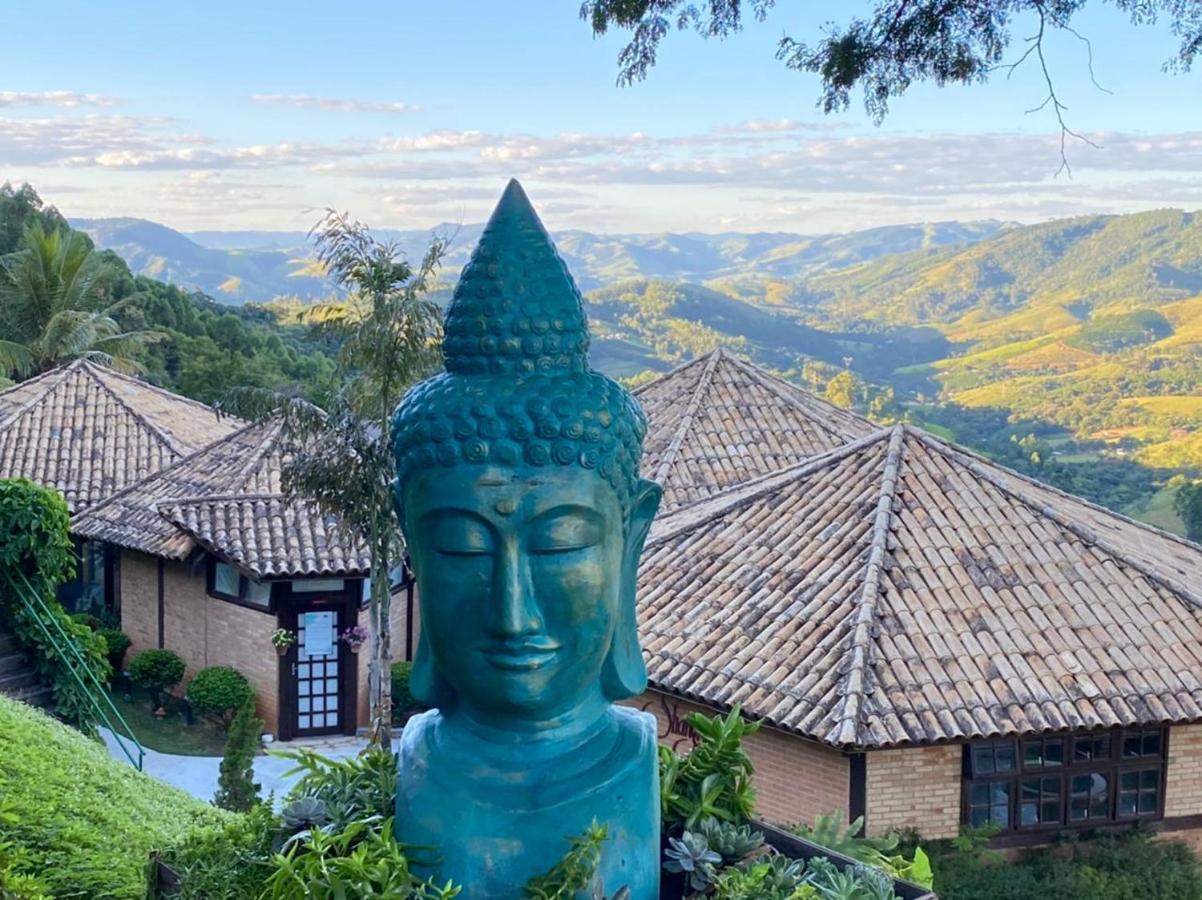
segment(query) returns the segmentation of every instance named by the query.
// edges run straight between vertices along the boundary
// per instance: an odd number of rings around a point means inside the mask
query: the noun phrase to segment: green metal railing
[[[54,649],[75,683],[80,687],[99,723],[108,729],[124,755],[140,772],[143,768],[144,749],[113,702],[107,691],[85,659],[74,637],[66,631],[34,588],[22,571],[14,570],[20,581],[14,580],[12,571],[3,574],[48,642]]]

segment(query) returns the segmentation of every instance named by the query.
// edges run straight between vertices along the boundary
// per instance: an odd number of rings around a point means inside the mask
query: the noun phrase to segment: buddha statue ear
[[[638,566],[648,533],[662,497],[662,488],[656,483],[640,479],[632,500],[632,510],[630,526],[626,535],[622,561],[618,619],[610,648],[602,669],[602,687],[607,700],[614,701],[641,694],[647,686],[646,666],[639,645],[636,611],[636,593]]]
[[[437,708],[446,711],[454,697],[454,691],[444,677],[439,674],[427,636],[427,630],[423,628],[419,630],[419,638],[410,675],[410,691],[416,701],[427,708]]]
[[[453,688],[438,672],[425,628],[418,628],[418,645],[415,652],[410,677],[410,691],[416,701],[426,707],[444,709],[453,701],[454,693]],[[405,533],[401,488],[397,479],[393,479],[390,486],[398,522]],[[412,557],[409,563],[415,579],[420,584]],[[425,600],[419,589],[417,605],[420,610]]]

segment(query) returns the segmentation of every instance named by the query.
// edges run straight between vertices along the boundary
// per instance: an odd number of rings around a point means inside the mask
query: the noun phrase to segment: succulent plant
[[[690,888],[695,891],[705,891],[712,883],[716,875],[716,868],[722,861],[722,857],[710,848],[704,835],[686,830],[681,838],[669,838],[669,845],[665,852],[664,869],[671,873],[687,873]]]
[[[755,830],[749,825],[738,826],[728,822],[723,822],[708,816],[699,823],[698,832],[704,836],[710,849],[718,853],[722,858],[723,863],[728,865],[741,861],[764,846],[765,840],[763,833]]]
[[[302,797],[286,805],[281,813],[283,823],[287,829],[294,832],[306,829],[321,827],[327,824],[331,821],[324,801],[314,797]]]

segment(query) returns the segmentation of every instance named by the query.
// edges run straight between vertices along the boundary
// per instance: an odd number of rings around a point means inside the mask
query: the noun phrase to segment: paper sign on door
[[[305,635],[304,640],[304,652],[306,657],[323,656],[331,654],[333,650],[334,630],[334,613],[330,611],[323,612],[308,612],[303,614]]]

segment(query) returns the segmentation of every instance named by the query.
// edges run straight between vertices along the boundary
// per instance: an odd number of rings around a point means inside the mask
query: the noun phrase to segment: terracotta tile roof
[[[838,746],[876,747],[1062,729],[1202,720],[1202,548],[1048,488],[916,429],[898,425],[784,471],[735,488],[656,522],[641,565],[640,623],[653,686],[720,707],[741,703],[748,713],[773,725]]]
[[[866,419],[831,405],[720,348],[635,390],[650,422],[642,463],[642,475],[664,486],[663,513],[702,499],[724,488],[785,468],[871,433],[876,427]]]
[[[367,573],[371,562],[364,544],[306,501],[289,501],[283,494],[280,474],[285,457],[278,421],[246,425],[230,435],[116,495],[73,519],[72,530],[80,535],[167,558],[183,559],[199,546],[217,554],[255,578]]]
[[[72,513],[79,512],[231,432],[241,423],[230,419],[219,419],[212,408],[91,362],[78,360],[0,392],[0,478],[25,477],[62,492]]]

